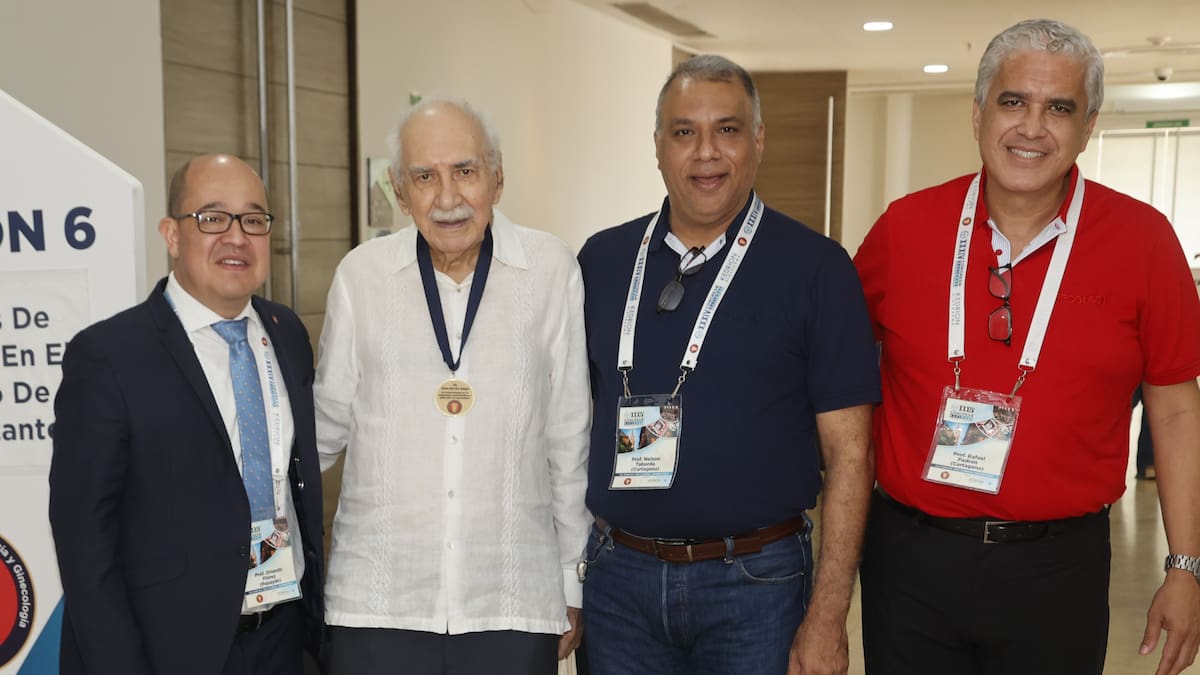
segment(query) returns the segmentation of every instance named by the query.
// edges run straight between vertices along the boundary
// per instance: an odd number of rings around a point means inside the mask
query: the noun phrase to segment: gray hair
[[[710,54],[703,54],[692,57],[676,66],[662,87],[657,100],[655,119],[655,135],[662,130],[662,112],[663,102],[670,87],[677,79],[686,78],[709,82],[741,83],[750,99],[753,111],[753,122],[755,130],[762,126],[761,106],[759,96],[751,75],[741,66],[722,56]]]
[[[987,47],[980,61],[975,89],[975,99],[980,108],[984,108],[991,84],[1003,63],[1014,54],[1021,51],[1042,51],[1074,57],[1086,67],[1087,118],[1101,109],[1104,93],[1104,65],[1102,56],[1089,38],[1077,29],[1057,21],[1046,19],[1033,19],[1017,23],[994,37]]]
[[[492,171],[499,171],[502,160],[499,137],[487,117],[464,100],[460,99],[434,97],[422,100],[402,115],[394,129],[389,135],[388,142],[392,150],[392,159],[391,168],[394,176],[399,179],[403,174],[403,130],[415,115],[435,107],[448,106],[461,111],[477,123],[483,133],[486,146],[484,153],[484,160]]]

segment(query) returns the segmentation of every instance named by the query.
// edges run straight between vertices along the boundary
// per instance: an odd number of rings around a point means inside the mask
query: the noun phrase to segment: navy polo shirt
[[[713,538],[740,534],[787,520],[815,506],[820,484],[815,414],[880,401],[880,388],[876,349],[860,284],[849,256],[840,245],[768,207],[735,278],[715,315],[695,369],[681,388],[682,419],[677,472],[672,488],[661,490],[610,490],[616,446],[616,413],[623,386],[617,360],[620,325],[637,250],[651,214],[589,237],[579,255],[585,286],[585,313],[593,405],[587,506],[615,527],[643,536],[667,538]],[[681,256],[664,244],[669,222],[667,199],[649,246],[644,289],[638,312],[630,386],[633,395],[671,393],[680,373],[680,363],[698,313],[752,202],[752,198],[729,225],[727,245],[697,273],[684,278],[685,296],[674,312],[656,313],[657,295],[675,274]]]

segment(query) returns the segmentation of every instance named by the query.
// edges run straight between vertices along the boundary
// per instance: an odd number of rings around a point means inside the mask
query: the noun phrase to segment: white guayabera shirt
[[[492,630],[561,633],[569,628],[564,606],[582,606],[582,589],[575,572],[592,520],[584,505],[591,405],[587,369],[581,273],[570,249],[554,236],[515,225],[496,210],[493,220],[494,259],[457,375],[473,387],[477,401],[467,416],[447,417],[434,406],[434,391],[450,374],[437,344],[417,265],[415,225],[357,247],[339,264],[328,298],[315,387],[317,434],[323,469],[345,448],[346,460],[326,585],[327,623],[340,626],[396,628],[454,634]],[[437,272],[438,286],[452,350],[457,357],[472,275],[460,284]]]

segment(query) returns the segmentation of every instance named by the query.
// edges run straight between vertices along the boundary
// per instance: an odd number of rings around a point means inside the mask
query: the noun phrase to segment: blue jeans
[[[691,675],[782,675],[786,673],[791,643],[806,612],[813,588],[811,535],[792,535],[768,545],[759,553],[687,564],[667,563],[614,542],[594,526],[586,550],[588,564],[584,590],[584,607],[589,663],[592,675],[645,673]]]

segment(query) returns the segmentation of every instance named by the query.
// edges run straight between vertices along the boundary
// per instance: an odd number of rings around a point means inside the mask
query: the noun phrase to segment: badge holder
[[[946,386],[943,391],[937,424],[922,477],[927,481],[992,494],[998,494],[1011,448],[1022,397],[1001,393],[974,389]]]
[[[251,523],[250,567],[248,571],[243,610],[251,610],[267,605],[293,600],[302,597],[297,578],[287,517],[280,517],[271,520],[265,519]]]
[[[676,394],[622,396],[618,398],[616,441],[614,467],[610,490],[667,489],[672,486],[678,465],[679,443],[682,425],[681,395]]]

